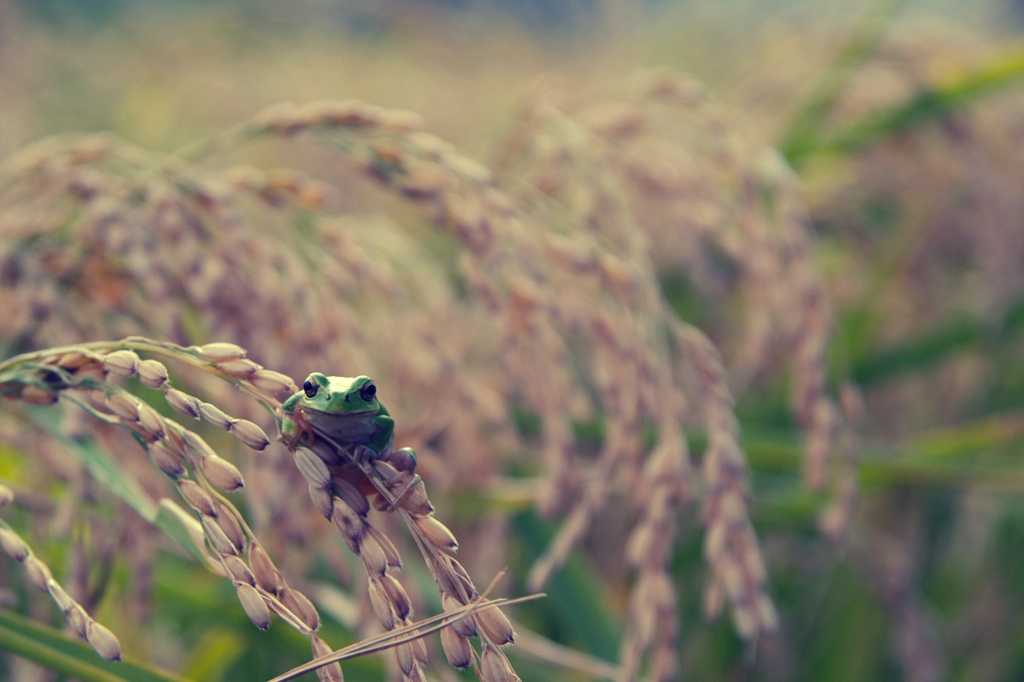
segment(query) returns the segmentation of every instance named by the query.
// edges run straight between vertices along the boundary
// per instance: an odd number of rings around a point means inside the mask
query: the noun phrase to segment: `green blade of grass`
[[[1024,493],[1024,469],[1018,461],[1000,461],[978,462],[977,452],[998,447],[1017,435],[1010,424],[969,424],[957,429],[945,429],[942,435],[944,446],[939,448],[934,441],[926,442],[924,447],[896,451],[865,448],[857,467],[859,481],[866,486],[917,486],[983,490],[996,493]],[[759,434],[755,436],[746,435],[742,441],[751,469],[758,470],[795,474],[801,470],[803,446],[795,436],[774,436]],[[698,451],[702,447],[703,437],[690,438],[691,445]]]
[[[559,571],[554,574],[547,590],[548,598],[537,606],[537,610],[545,614],[562,634],[560,641],[569,641],[595,657],[607,661],[615,661],[618,655],[621,626],[607,606],[598,597],[601,593],[599,576],[575,553]],[[532,510],[515,515],[514,521],[518,536],[522,541],[524,565],[531,565],[540,554],[540,549],[549,545],[554,535],[554,527],[543,521]]]
[[[58,429],[56,418],[52,411],[43,408],[32,411],[33,421],[71,452],[77,455],[94,479],[149,522],[182,545],[195,558],[205,565],[207,560],[202,550],[192,538],[202,536],[203,531],[195,517],[167,497],[155,502],[146,492],[141,483],[115,462],[105,452],[90,441],[66,438]],[[144,456],[140,450],[139,457]]]
[[[54,629],[23,618],[9,611],[0,609],[0,648],[35,662],[50,669],[85,682],[188,682],[187,678],[129,661],[124,661],[113,663],[102,660],[91,647],[77,640],[71,639]]]
[[[903,4],[905,0],[877,0],[868,11],[846,44],[820,79],[806,102],[794,116],[780,146],[782,153],[793,166],[797,167],[818,146],[826,119],[857,70],[871,57],[892,19]]]
[[[986,95],[1000,91],[1024,77],[1024,48],[1019,48],[976,69],[956,76],[931,88],[923,90],[908,102],[882,111],[866,115],[861,119],[823,140],[821,144],[801,151],[795,160],[801,162],[814,154],[832,155],[845,154],[879,140],[902,132],[912,127],[931,121],[974,102]]]
[[[875,352],[853,361],[850,373],[855,381],[862,386],[869,386],[914,371],[934,366],[956,352],[992,341],[996,342],[1009,340],[1024,328],[1024,297],[1010,304],[1000,318],[994,322],[987,319],[962,319],[936,329],[919,334],[889,348]]]

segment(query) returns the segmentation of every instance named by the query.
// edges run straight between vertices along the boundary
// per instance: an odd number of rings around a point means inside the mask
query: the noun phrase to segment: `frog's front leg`
[[[386,454],[380,455],[372,450],[370,446],[356,446],[353,452],[357,461],[363,468],[372,470],[377,479],[383,483],[383,487],[378,486],[378,490],[389,500],[387,511],[394,511],[407,496],[423,485],[422,480],[414,471],[417,459],[414,451],[408,447],[393,451],[394,441],[392,437],[385,449]],[[412,474],[412,477],[397,495],[391,497],[390,489],[395,481],[394,477],[385,478],[376,467],[376,461],[384,461],[390,464],[403,463],[399,466],[401,470]]]
[[[373,418],[371,422],[378,427],[376,432],[362,452],[366,456],[373,460],[385,459],[390,456],[394,448],[394,419],[382,408],[380,413]]]
[[[409,494],[415,491],[417,487],[423,487],[423,482],[419,475],[414,472],[417,461],[416,454],[412,448],[405,447],[395,452],[390,458],[396,465],[400,459],[405,465],[404,470],[412,474],[412,477],[402,490],[390,503],[388,507],[389,512],[393,511]]]
[[[302,429],[297,422],[304,419],[301,414],[294,411],[298,395],[288,399],[282,406],[280,413],[281,419],[279,440],[286,445],[289,450],[293,449],[302,436]]]

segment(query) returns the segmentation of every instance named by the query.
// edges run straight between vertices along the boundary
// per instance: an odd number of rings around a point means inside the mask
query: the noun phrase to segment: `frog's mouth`
[[[369,419],[376,412],[372,410],[346,413],[326,412],[305,408],[304,414],[308,422],[323,436],[340,444],[350,445],[368,442],[378,432],[379,426]]]
[[[347,420],[364,419],[368,416],[375,414],[377,410],[370,409],[359,411],[344,412],[330,411],[323,411],[307,406],[303,408],[303,412],[309,417],[314,415],[318,418],[346,421]]]

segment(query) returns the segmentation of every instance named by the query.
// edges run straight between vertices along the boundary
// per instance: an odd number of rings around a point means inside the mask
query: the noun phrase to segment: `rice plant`
[[[973,55],[964,36],[922,41],[899,32],[898,3],[878,2],[823,73],[773,145],[756,118],[693,77],[662,68],[597,79],[546,77],[519,92],[490,155],[464,151],[452,139],[451,123],[351,98],[278,103],[163,151],[108,133],[62,133],[26,145],[0,166],[0,541],[10,560],[0,564],[0,659],[10,679],[156,680],[319,679],[591,679],[668,681],[686,678],[841,679],[844,674],[934,680],[969,675],[988,656],[1015,671],[1010,635],[977,644],[968,636],[972,599],[983,614],[1012,614],[1012,604],[985,603],[984,576],[1004,576],[1007,551],[987,549],[971,530],[1005,521],[1010,545],[1019,524],[991,492],[1020,492],[1020,476],[1010,458],[1017,437],[1020,230],[1013,230],[1019,162],[1013,151],[1019,103],[1008,86],[1022,69],[1014,55],[980,56],[956,78],[936,78],[930,65]],[[335,403],[318,414],[312,400],[370,386],[362,412]],[[766,61],[758,87],[792,94],[789,72]],[[954,558],[965,546],[982,558],[968,572]]]

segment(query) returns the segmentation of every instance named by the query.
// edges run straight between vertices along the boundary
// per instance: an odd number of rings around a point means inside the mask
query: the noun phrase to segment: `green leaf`
[[[1024,328],[1024,297],[1010,304],[1000,318],[994,322],[986,318],[956,320],[938,328],[922,332],[888,348],[878,350],[854,360],[851,370],[852,378],[861,386],[880,383],[906,373],[931,367],[945,360],[954,353],[969,348],[979,348],[990,342],[1004,342],[1010,340]]]
[[[882,111],[866,115],[861,119],[825,139],[819,146],[802,150],[792,162],[804,160],[812,154],[845,154],[869,144],[938,118],[970,104],[984,96],[1000,91],[1024,77],[1024,49],[1018,49],[999,57],[977,69],[954,77],[931,88],[923,90],[908,102]]]
[[[878,0],[869,10],[846,44],[816,85],[812,94],[794,116],[780,146],[782,153],[793,166],[797,167],[819,145],[823,127],[835,104],[858,69],[870,58],[895,14],[903,4],[905,0]]]
[[[535,609],[550,618],[554,627],[561,633],[560,642],[569,642],[586,650],[592,655],[605,661],[615,661],[618,655],[621,626],[609,606],[604,602],[600,576],[575,552],[562,568],[553,575],[546,591],[548,597],[535,605]],[[554,535],[554,526],[544,522],[532,510],[515,515],[514,521],[518,536],[522,541],[522,558],[531,563],[538,557],[540,548],[548,546]]]
[[[125,660],[113,663],[102,660],[91,647],[77,640],[69,638],[55,629],[23,618],[9,611],[0,609],[0,648],[33,661],[50,669],[85,682],[189,682],[186,678],[154,668]]]
[[[34,421],[71,452],[77,455],[94,479],[138,513],[142,517],[179,543],[202,564],[208,563],[202,547],[193,539],[203,535],[202,527],[196,518],[171,499],[165,497],[156,502],[149,496],[136,478],[110,458],[108,454],[90,441],[66,438],[58,429],[54,414],[45,408],[32,411]],[[141,446],[139,456],[144,456]]]

